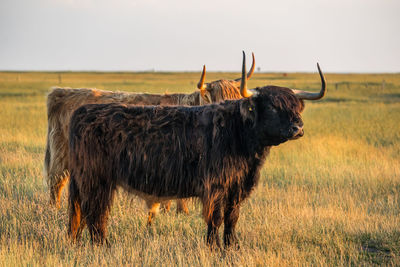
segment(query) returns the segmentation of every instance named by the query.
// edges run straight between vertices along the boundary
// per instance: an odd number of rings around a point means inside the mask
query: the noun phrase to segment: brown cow
[[[241,78],[234,80],[219,80],[204,84],[205,76],[205,67],[203,67],[203,72],[198,85],[199,91],[188,94],[166,94],[162,95],[158,94],[118,92],[106,91],[94,89],[86,89],[54,88],[47,96],[48,129],[44,167],[44,173],[50,192],[50,202],[59,208],[62,189],[68,180],[69,175],[68,170],[68,138],[69,122],[73,111],[84,104],[95,103],[120,103],[140,105],[187,105],[192,106],[201,105],[213,102],[219,102],[225,99],[236,99],[241,98],[239,88]],[[151,223],[151,219],[158,211],[160,203],[154,203],[150,200],[145,200],[150,210],[148,223]],[[177,200],[177,211],[189,212],[185,200]],[[247,75],[249,79],[254,72],[255,62],[253,54],[253,63],[251,69]],[[166,209],[169,209],[170,202],[166,202]]]
[[[220,246],[218,229],[224,221],[224,243],[226,247],[238,245],[235,229],[239,217],[240,205],[247,198],[258,183],[261,169],[271,148],[289,140],[294,140],[304,136],[301,114],[304,108],[303,99],[315,100],[324,97],[326,87],[324,77],[318,66],[322,84],[321,90],[318,94],[274,86],[269,86],[247,90],[244,57],[241,86],[241,95],[245,98],[238,100],[229,100],[222,103],[195,107],[181,106],[143,106],[120,104],[90,104],[82,106],[73,113],[70,124],[69,141],[69,167],[71,174],[69,196],[69,223],[68,232],[73,241],[79,238],[84,227],[88,226],[92,242],[103,243],[106,239],[106,225],[116,187],[121,187],[141,197],[157,202],[165,199],[194,197],[199,198],[203,205],[203,215],[207,225],[207,243],[212,246]]]

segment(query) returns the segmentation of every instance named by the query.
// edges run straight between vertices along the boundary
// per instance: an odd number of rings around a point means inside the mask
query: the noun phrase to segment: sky
[[[253,51],[256,57],[256,65],[261,71],[274,72],[316,71],[317,61],[325,72],[400,72],[400,0],[193,0],[0,0],[0,70],[94,71],[200,71],[205,63],[208,71],[241,71],[242,49],[250,56]]]

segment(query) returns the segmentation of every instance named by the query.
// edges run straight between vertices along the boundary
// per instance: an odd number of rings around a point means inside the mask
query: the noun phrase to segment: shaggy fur
[[[71,173],[69,203],[69,234],[73,240],[79,239],[83,227],[87,224],[93,243],[103,243],[106,239],[106,223],[117,185],[141,197],[157,202],[167,199],[197,197],[203,203],[203,215],[208,227],[207,234],[207,244],[220,246],[218,229],[224,221],[224,246],[237,245],[235,227],[239,217],[240,204],[247,198],[258,182],[260,170],[271,147],[303,135],[300,113],[303,109],[303,102],[294,95],[289,88],[271,87],[255,88],[256,94],[246,99],[226,101],[222,103],[195,107],[180,107],[138,106],[114,104],[98,104],[81,106],[72,116],[70,131],[70,161],[69,169]]]
[[[69,122],[73,111],[84,104],[95,103],[122,103],[140,105],[188,105],[193,106],[206,104],[198,91],[190,94],[166,94],[162,95],[154,94],[134,93],[105,91],[94,89],[81,89],[55,88],[49,94],[47,99],[48,129],[44,166],[44,173],[50,192],[50,202],[59,206],[62,189],[68,180],[69,175],[68,168],[68,138]],[[219,102],[225,99],[234,99],[241,98],[238,88],[239,84],[237,81],[218,80],[207,84],[207,92],[213,102]],[[189,212],[185,200],[177,200],[177,211]],[[157,204],[146,201],[150,210],[155,210],[156,212],[149,215],[148,223],[151,223],[151,219],[158,210],[152,207]],[[168,210],[171,202],[165,202],[165,206]]]

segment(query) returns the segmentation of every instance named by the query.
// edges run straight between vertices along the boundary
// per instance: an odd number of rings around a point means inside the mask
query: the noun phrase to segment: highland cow
[[[303,124],[300,113],[304,110],[303,99],[320,99],[325,93],[325,84],[323,75],[318,66],[323,89],[318,93],[312,93],[274,86],[269,86],[247,90],[247,80],[245,76],[245,59],[244,54],[241,85],[241,95],[245,98],[238,100],[229,100],[222,103],[193,107],[181,107],[139,106],[116,104],[93,104],[85,105],[76,110],[71,118],[69,138],[70,156],[69,222],[68,231],[72,240],[79,239],[84,226],[88,226],[92,242],[99,243],[106,241],[106,224],[116,187],[121,187],[141,197],[158,202],[166,199],[195,197],[199,199],[203,206],[203,215],[208,227],[207,234],[207,244],[220,247],[218,229],[224,221],[224,231],[223,240],[225,246],[238,245],[235,229],[239,216],[240,205],[248,197],[258,182],[261,168],[272,146],[303,136]]]
[[[59,206],[61,193],[62,189],[68,180],[69,175],[68,168],[68,138],[69,122],[73,111],[84,104],[95,103],[119,103],[141,105],[187,105],[192,106],[201,105],[213,102],[219,102],[225,99],[236,99],[241,98],[239,90],[240,82],[240,78],[235,80],[220,80],[208,83],[205,83],[205,67],[203,67],[203,71],[198,85],[199,91],[189,94],[155,94],[115,92],[92,89],[81,89],[55,88],[49,93],[47,101],[48,125],[47,139],[44,166],[44,174],[49,187],[51,203]],[[150,225],[152,217],[158,212],[159,203],[146,200],[147,205],[150,209],[148,222]],[[189,212],[185,200],[177,200],[177,211]],[[247,75],[249,79],[254,72],[255,62],[254,55],[251,69]],[[165,204],[168,211],[170,203],[168,200]]]

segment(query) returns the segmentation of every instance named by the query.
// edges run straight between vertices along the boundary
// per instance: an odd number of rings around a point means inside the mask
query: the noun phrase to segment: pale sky
[[[0,0],[0,70],[64,70],[139,71],[151,70],[162,71],[200,71],[204,63],[209,71],[240,71],[242,50],[250,57],[251,51],[255,53],[257,65],[263,71],[315,71],[317,61],[325,72],[400,72],[400,0],[205,0],[199,1],[189,0],[17,0]]]

